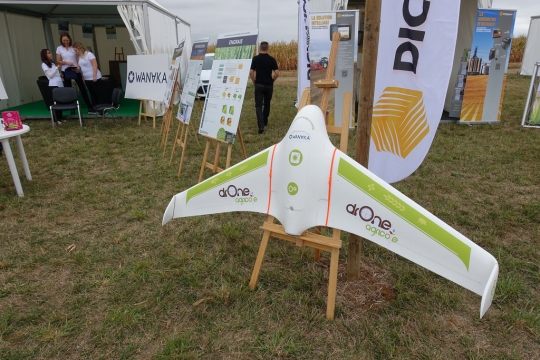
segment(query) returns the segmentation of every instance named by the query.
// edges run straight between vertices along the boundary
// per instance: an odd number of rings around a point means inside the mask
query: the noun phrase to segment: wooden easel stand
[[[140,101],[140,105],[138,121],[138,124],[140,127],[141,123],[141,117],[144,116],[144,120],[147,121],[148,116],[149,117],[153,119],[153,128],[157,127],[156,126],[156,111],[157,113],[156,106],[156,102],[155,100],[145,99],[139,99]],[[148,112],[148,106],[149,102],[152,102],[153,106],[153,112],[151,113]],[[143,103],[146,102],[146,104],[144,112],[143,111]]]
[[[298,237],[289,235],[285,232],[283,226],[274,223],[275,218],[270,215],[260,228],[264,230],[263,236],[249,285],[251,290],[255,289],[259,274],[270,237],[293,242],[298,246],[308,246],[314,248],[314,258],[317,262],[320,258],[320,250],[330,252],[330,266],[326,317],[330,320],[334,318],[338,268],[339,260],[339,251],[342,247],[341,234],[341,230],[337,229],[332,229],[332,237],[321,235],[321,227],[316,228],[315,233],[307,231]],[[338,84],[337,80],[333,80],[339,40],[339,33],[334,33],[327,71],[326,78],[316,83],[319,88],[323,88],[323,94],[320,107],[326,119],[326,112],[331,88],[337,88]],[[340,150],[347,154],[349,117],[352,104],[352,94],[346,91],[343,102],[342,123],[342,127],[332,126],[327,126],[327,132],[340,134]],[[308,88],[303,93],[299,106],[299,110],[309,103],[310,93]]]
[[[225,168],[226,169],[230,167],[231,158],[232,152],[232,148],[233,144],[228,142],[211,138],[207,138],[206,144],[201,167],[200,173],[198,181],[200,183],[203,178],[205,168],[211,169],[213,173],[219,173],[225,169],[219,167],[220,153],[221,145],[226,143],[227,147],[227,154]],[[244,158],[247,158],[247,154],[245,148],[240,127],[238,127],[237,134],[238,141],[240,142],[242,151]],[[214,140],[216,141],[215,153],[214,158],[214,162],[212,163],[207,162],[210,147]]]
[[[176,92],[182,93],[180,87],[177,81],[179,70],[176,74],[175,79],[173,79],[174,83],[173,89],[168,107],[164,115],[162,125],[162,138],[163,152],[163,156],[165,156],[165,153],[169,136],[171,123],[172,123],[173,116],[174,100]]]

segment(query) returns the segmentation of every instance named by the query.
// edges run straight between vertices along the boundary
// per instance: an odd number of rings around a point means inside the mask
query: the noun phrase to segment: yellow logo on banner
[[[387,87],[377,102],[373,110],[373,114],[371,136],[378,152],[389,152],[404,158],[408,156],[429,133],[429,125],[423,100],[423,93],[420,91],[396,87]]]

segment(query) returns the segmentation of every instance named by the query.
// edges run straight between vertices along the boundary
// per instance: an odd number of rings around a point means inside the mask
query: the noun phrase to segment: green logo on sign
[[[292,150],[289,155],[289,161],[292,166],[297,166],[302,162],[303,158],[302,153],[298,150],[294,149],[296,150]]]
[[[296,183],[292,182],[290,182],[287,187],[288,193],[291,195],[296,195],[298,192],[298,187]]]

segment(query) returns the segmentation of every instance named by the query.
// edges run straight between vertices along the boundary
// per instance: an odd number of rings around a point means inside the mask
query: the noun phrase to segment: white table
[[[23,197],[24,195],[18,172],[9,143],[9,138],[15,137],[17,143],[20,159],[24,169],[27,180],[32,180],[31,174],[20,135],[21,135],[31,130],[28,125],[23,125],[23,129],[19,130],[11,131],[6,131],[0,128],[0,141],[3,146],[3,151],[7,160],[10,170],[17,192],[20,197]]]

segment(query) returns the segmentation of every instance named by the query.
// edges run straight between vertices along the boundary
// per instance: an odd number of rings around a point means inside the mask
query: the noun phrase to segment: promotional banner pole
[[[360,97],[357,116],[357,131],[355,160],[367,169],[368,165],[373,109],[378,49],[382,0],[366,0],[365,27],[364,29],[362,63]],[[360,275],[360,261],[362,242],[362,238],[350,233],[348,250],[347,273],[347,280],[357,280]]]

